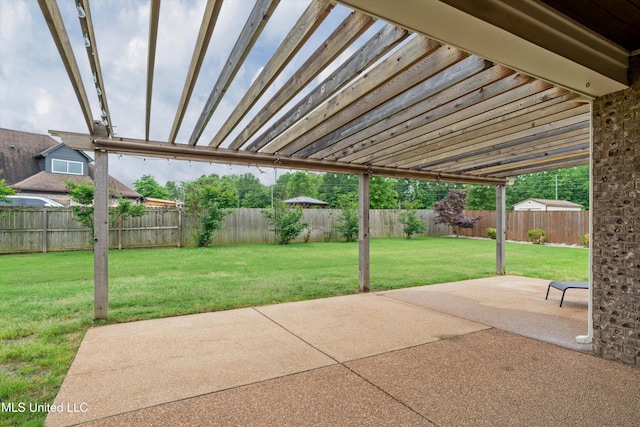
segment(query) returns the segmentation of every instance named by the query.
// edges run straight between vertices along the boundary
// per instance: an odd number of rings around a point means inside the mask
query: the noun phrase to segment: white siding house
[[[524,211],[528,210],[537,211],[578,211],[582,210],[582,205],[571,202],[560,200],[556,200],[540,199],[530,198],[515,204],[514,205],[514,210],[519,211]]]

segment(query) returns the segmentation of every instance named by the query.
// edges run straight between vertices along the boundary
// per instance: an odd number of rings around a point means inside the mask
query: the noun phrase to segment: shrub
[[[496,233],[496,229],[494,228],[488,228],[487,227],[486,232],[487,237],[488,237],[495,240],[497,237]]]
[[[589,246],[590,238],[589,233],[587,233],[581,236],[581,242],[583,246],[587,247]]]
[[[359,231],[359,215],[357,209],[357,195],[353,194],[343,194],[337,199],[342,212],[340,216],[337,220],[338,222],[333,228],[342,235],[348,243],[357,240]]]
[[[417,211],[413,209],[401,212],[398,216],[398,220],[403,226],[403,231],[405,234],[407,239],[410,239],[413,234],[417,234],[422,233],[426,230],[426,223],[417,217]]]
[[[262,211],[270,224],[274,227],[271,231],[274,231],[277,243],[285,245],[289,243],[301,234],[304,229],[310,224],[301,222],[303,211],[301,207],[297,206],[292,209],[278,203],[273,209],[266,209]]]
[[[535,244],[544,244],[546,241],[546,235],[544,231],[540,229],[533,229],[528,231],[528,236],[530,241]]]

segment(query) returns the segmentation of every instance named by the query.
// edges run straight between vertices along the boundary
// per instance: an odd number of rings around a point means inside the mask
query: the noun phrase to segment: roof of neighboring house
[[[303,196],[293,198],[289,199],[283,201],[283,203],[292,204],[296,204],[317,205],[328,205],[328,203],[314,198]]]
[[[24,180],[10,186],[17,191],[24,192],[41,192],[67,194],[69,189],[65,182],[67,180],[76,183],[87,181],[92,184],[94,183],[93,179],[95,171],[95,165],[89,165],[89,176],[40,172]],[[120,182],[109,175],[109,182],[108,186],[110,190],[126,198],[143,198],[143,196]]]
[[[61,144],[49,136],[0,128],[0,163],[0,167],[3,171],[0,177],[5,179],[7,185],[12,185],[42,171],[35,156]],[[9,168],[4,165],[18,164],[22,167]]]
[[[0,128],[0,167],[3,171],[0,177],[5,179],[7,185],[18,191],[25,192],[42,192],[68,194],[68,188],[64,180],[75,182],[86,180],[93,184],[93,179],[95,175],[95,168],[94,164],[89,164],[89,176],[83,176],[66,174],[50,173],[41,170],[37,158],[45,157],[57,149],[64,146],[49,136],[7,129]],[[143,198],[143,196],[109,175],[109,188],[126,198]],[[79,151],[90,163],[92,159],[85,152]],[[4,165],[20,165],[20,167],[8,167]]]
[[[535,198],[530,198],[517,203],[514,205],[518,205],[529,201],[533,201],[550,207],[575,208],[582,208],[582,205],[573,202],[562,200],[541,199]]]

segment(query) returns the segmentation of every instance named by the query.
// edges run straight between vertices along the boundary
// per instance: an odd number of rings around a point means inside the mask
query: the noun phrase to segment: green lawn
[[[358,290],[358,244],[331,242],[287,245],[238,245],[200,249],[192,248],[111,251],[109,256],[110,272],[110,297],[109,320],[98,324],[121,322],[347,294]],[[0,256],[0,402],[46,403],[53,401],[86,331],[93,325],[93,256],[91,252],[56,253]],[[374,239],[371,243],[371,290],[382,290],[492,276],[495,272],[495,241],[447,238],[416,238],[411,240],[399,239]],[[545,279],[586,281],[588,277],[588,250],[582,249],[507,243],[507,273]],[[42,425],[44,414],[16,413],[0,413],[0,425]]]

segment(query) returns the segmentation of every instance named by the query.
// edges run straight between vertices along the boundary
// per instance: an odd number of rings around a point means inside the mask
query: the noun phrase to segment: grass
[[[93,256],[91,252],[75,252],[0,256],[0,402],[51,404],[88,328],[97,324],[113,323],[349,294],[358,291],[358,244],[332,242],[287,245],[239,245],[200,249],[186,248],[111,251],[109,257],[110,269],[109,284],[110,300],[108,321],[93,322]],[[371,243],[371,290],[382,290],[492,276],[495,272],[495,245],[494,241],[450,238],[417,238],[412,240],[398,239],[374,239]],[[588,274],[588,250],[580,249],[507,243],[507,273],[553,280],[586,281]],[[0,425],[43,425],[45,413],[0,413]]]

